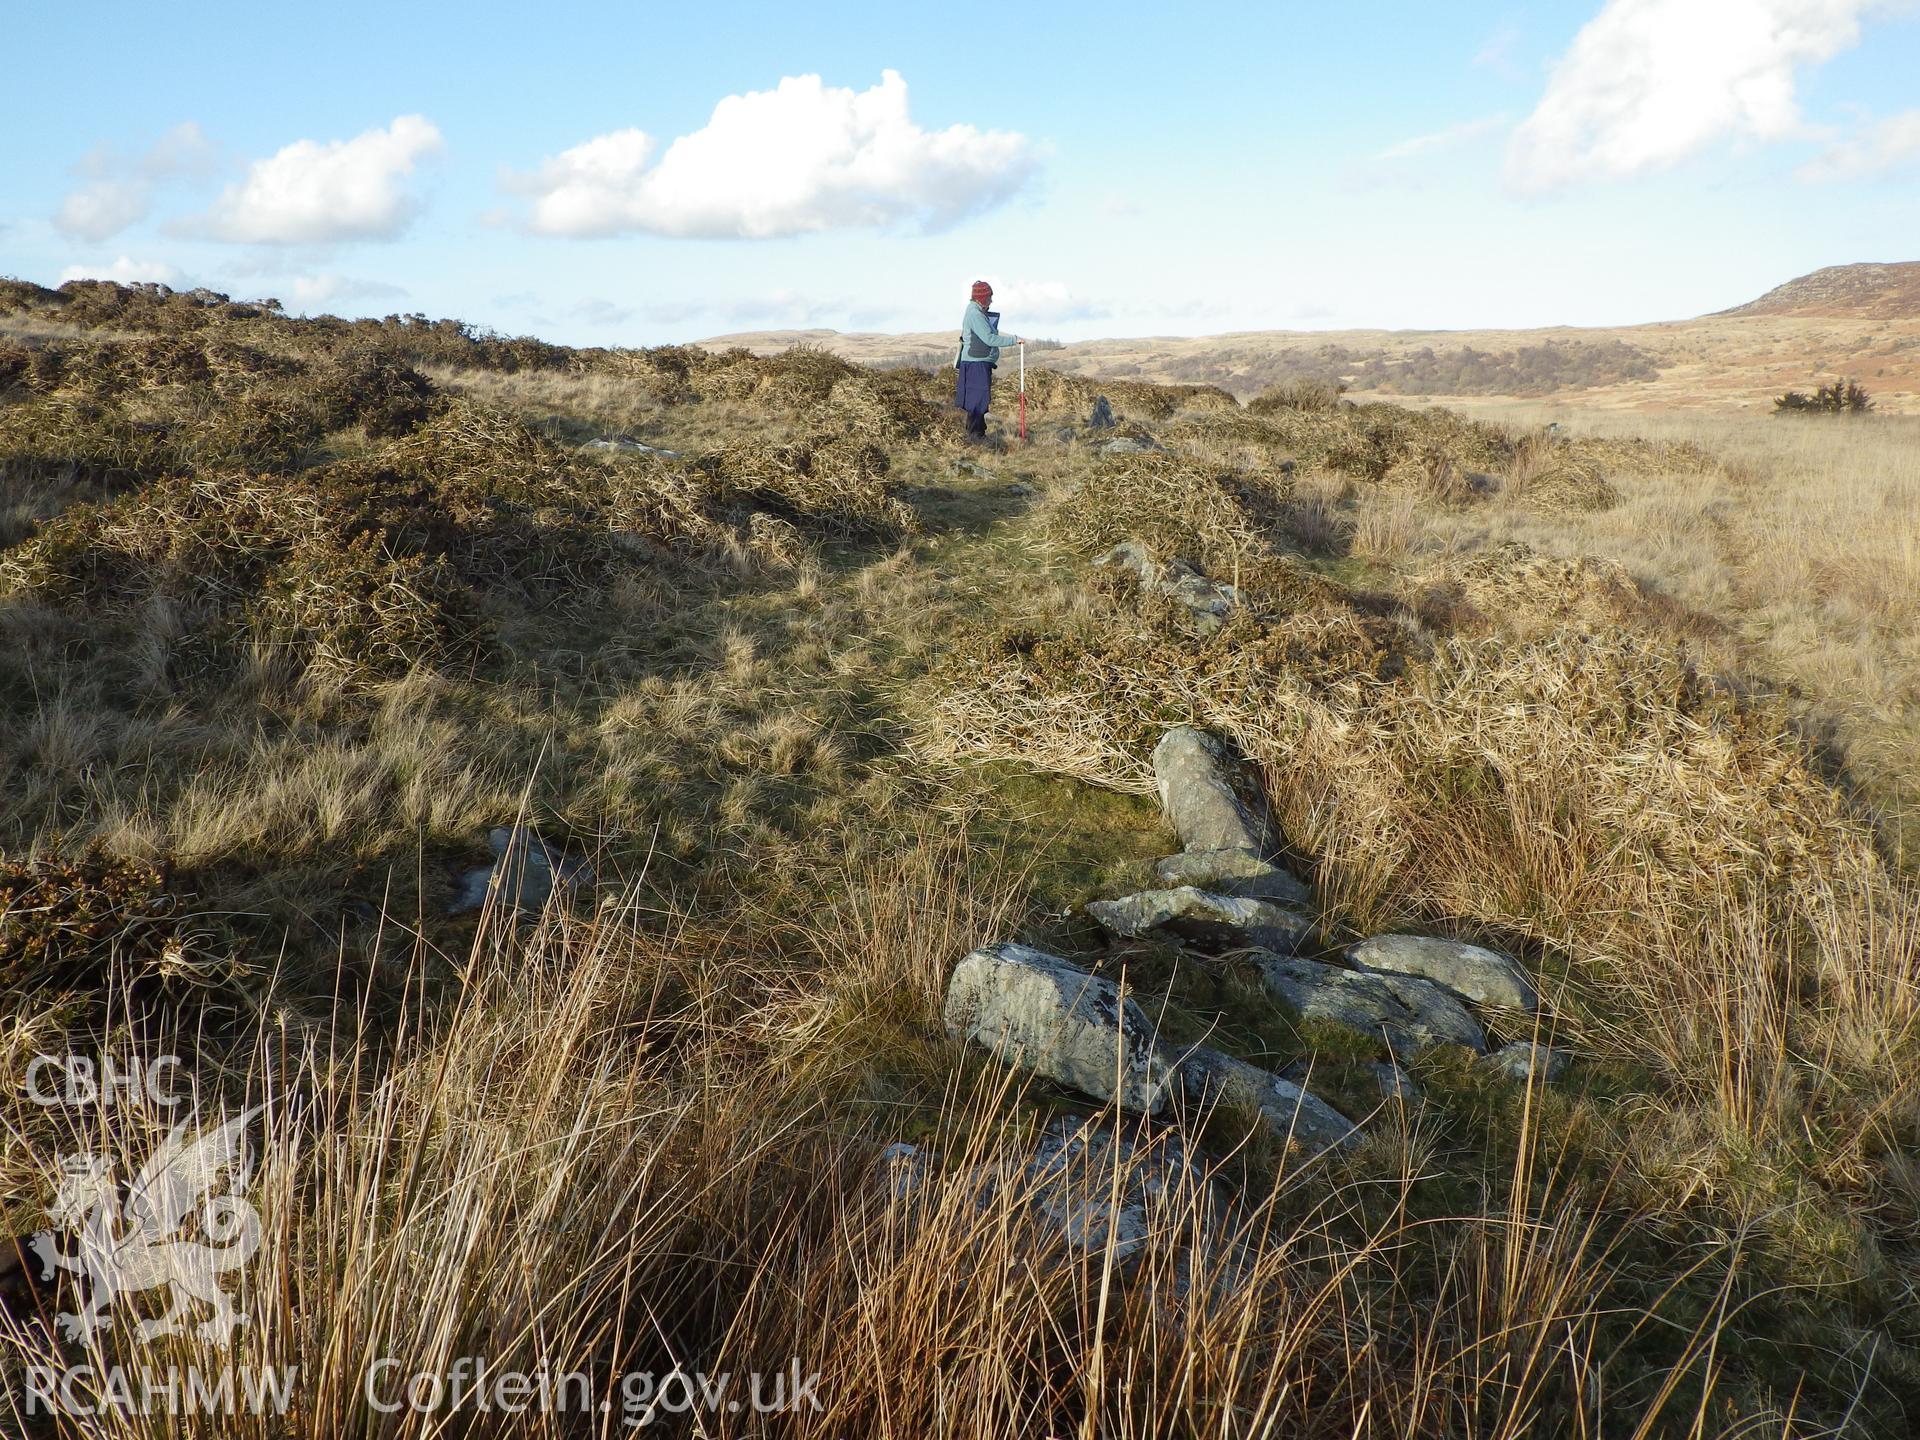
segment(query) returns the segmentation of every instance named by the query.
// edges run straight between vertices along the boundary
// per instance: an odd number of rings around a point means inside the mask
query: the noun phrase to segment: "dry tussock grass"
[[[227,1356],[196,1337],[146,1341],[125,1325],[103,1339],[100,1362],[300,1367],[288,1415],[221,1417],[222,1435],[443,1434],[447,1413],[373,1413],[367,1371],[376,1358],[399,1362],[389,1378],[452,1373],[459,1356],[483,1357],[493,1370],[586,1374],[563,1413],[462,1412],[462,1433],[565,1436],[622,1411],[624,1373],[774,1371],[792,1357],[821,1376],[814,1403],[772,1416],[719,1408],[701,1417],[704,1434],[737,1435],[1084,1433],[1143,1437],[1179,1433],[1522,1437],[1549,1425],[1718,1429],[1738,1412],[1714,1358],[1718,1321],[1655,1298],[1636,1321],[1609,1303],[1635,1282],[1588,1189],[1553,1161],[1539,1117],[1522,1104],[1509,1149],[1479,1183],[1478,1210],[1436,1211],[1421,1196],[1432,1136],[1391,1126],[1364,1163],[1284,1172],[1232,1202],[1232,1164],[1153,1187],[1147,1217],[1155,1242],[1129,1260],[1107,1239],[1077,1253],[1036,1216],[1040,1181],[1023,1169],[1035,1115],[1002,1081],[965,1069],[933,1093],[937,1159],[918,1185],[887,1185],[874,1165],[879,1140],[795,1056],[817,1057],[820,1038],[875,1049],[891,1031],[842,1023],[820,1032],[818,995],[930,1021],[940,958],[993,918],[955,888],[954,853],[936,841],[897,854],[882,872],[842,873],[797,963],[755,950],[727,923],[618,907],[590,923],[552,911],[530,932],[491,922],[477,935],[453,1009],[331,1050],[267,1027],[221,1088],[227,1102],[263,1106],[260,1174],[251,1192],[266,1238],[235,1299],[254,1318]],[[52,1119],[9,1097],[10,1119],[43,1141],[137,1161],[167,1123],[154,1113]],[[1090,1197],[1142,1183],[1166,1144],[1098,1151],[1078,1182]],[[33,1322],[0,1321],[11,1421],[20,1421],[22,1365],[62,1362]],[[1613,1387],[1609,1360],[1661,1324],[1676,1328],[1677,1368]],[[109,1411],[85,1432],[112,1440],[193,1433],[193,1423]],[[1694,1261],[1710,1297],[1739,1242],[1709,1245]]]

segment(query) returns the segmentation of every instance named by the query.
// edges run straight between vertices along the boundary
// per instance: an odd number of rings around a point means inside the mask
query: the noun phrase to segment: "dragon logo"
[[[60,1271],[76,1276],[81,1288],[75,1310],[57,1316],[63,1334],[70,1340],[89,1339],[112,1326],[116,1299],[168,1286],[167,1313],[138,1325],[143,1340],[185,1330],[194,1301],[212,1308],[197,1328],[200,1335],[223,1345],[249,1317],[236,1311],[218,1277],[244,1265],[259,1250],[262,1234],[260,1215],[244,1197],[256,1161],[245,1130],[259,1108],[195,1136],[185,1123],[175,1128],[120,1197],[111,1160],[95,1155],[62,1156],[59,1187],[48,1213],[53,1225],[77,1238],[60,1248],[53,1227],[38,1233],[29,1241],[49,1281]]]

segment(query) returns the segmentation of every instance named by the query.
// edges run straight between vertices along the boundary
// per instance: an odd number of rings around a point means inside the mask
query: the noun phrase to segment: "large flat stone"
[[[1129,1110],[1158,1116],[1176,1096],[1177,1078],[1158,1046],[1156,1031],[1144,1012],[1109,980],[1091,974],[1058,957],[1018,943],[1000,942],[977,949],[960,960],[948,985],[944,1023],[953,1036],[982,1046],[1002,1060],[1102,1100],[1110,1100]]]
[[[1386,1042],[1395,1053],[1413,1053],[1442,1044],[1462,1044],[1477,1052],[1486,1050],[1485,1032],[1457,998],[1435,983],[1418,977],[1350,971],[1306,959],[1276,953],[1255,957],[1264,985],[1277,1001],[1301,1018],[1338,1025]]]
[[[1236,849],[1188,851],[1159,860],[1155,873],[1166,888],[1189,886],[1222,895],[1272,900],[1292,905],[1310,904],[1311,889],[1299,878],[1250,849]]]
[[[1125,938],[1168,938],[1218,950],[1252,948],[1290,952],[1314,931],[1311,915],[1270,901],[1223,895],[1184,886],[1165,890],[1150,890],[1113,900],[1088,902],[1086,913],[1112,935]]]
[[[1442,938],[1398,934],[1375,936],[1347,948],[1346,955],[1361,970],[1422,977],[1438,983],[1475,1004],[1532,1014],[1539,1008],[1539,994],[1527,972],[1510,957],[1482,947]]]

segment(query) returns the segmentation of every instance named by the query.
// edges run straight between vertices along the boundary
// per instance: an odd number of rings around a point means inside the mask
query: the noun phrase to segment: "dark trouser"
[[[992,365],[985,361],[962,361],[957,365],[956,380],[956,405],[967,413],[966,434],[969,440],[984,440],[986,433],[985,417],[990,405]]]

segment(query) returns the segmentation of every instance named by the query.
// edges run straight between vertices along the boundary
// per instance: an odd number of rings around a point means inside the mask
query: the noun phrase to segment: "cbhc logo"
[[[167,1072],[178,1070],[181,1061],[175,1056],[162,1056],[143,1064],[131,1057],[123,1062],[107,1056],[99,1061],[80,1055],[57,1056],[39,1055],[26,1067],[26,1094],[36,1104],[47,1107],[138,1106],[144,1103],[170,1110],[182,1102],[165,1081]]]

